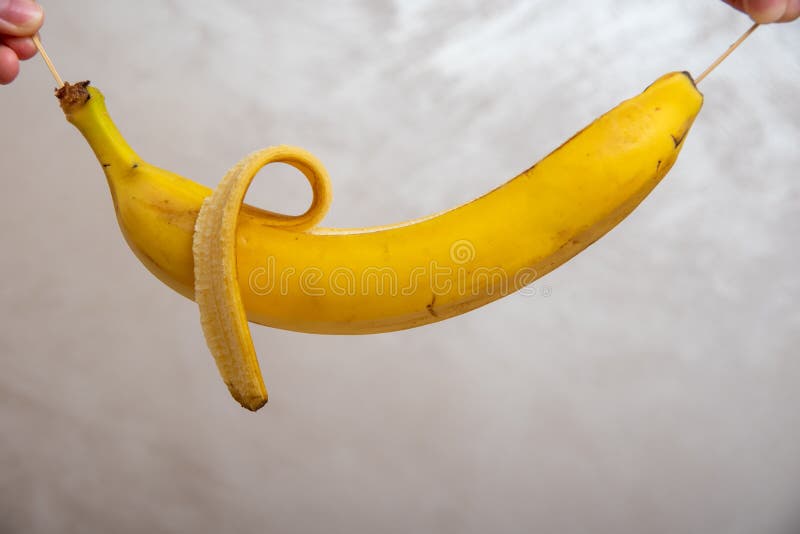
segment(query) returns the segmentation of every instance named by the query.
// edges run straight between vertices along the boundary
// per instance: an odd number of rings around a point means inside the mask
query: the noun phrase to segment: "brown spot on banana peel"
[[[436,294],[434,293],[431,301],[426,307],[427,310],[430,315],[438,319],[439,315],[435,310],[434,308],[436,301]]]
[[[679,148],[682,143],[685,139],[688,133],[688,129],[687,131],[683,133],[680,137],[676,137],[673,133],[671,136],[675,146],[675,148]]]

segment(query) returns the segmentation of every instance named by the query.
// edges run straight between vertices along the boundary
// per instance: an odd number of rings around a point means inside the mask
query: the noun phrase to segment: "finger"
[[[800,0],[789,0],[788,5],[785,12],[783,16],[780,20],[783,22],[790,22],[796,20],[800,17]]]
[[[44,13],[42,7],[32,0],[0,0],[0,34],[11,36],[26,37],[32,36],[38,31],[42,24],[44,19]]]
[[[745,10],[755,22],[765,24],[779,21],[783,16],[786,10],[788,2],[787,0],[742,0]]]
[[[10,48],[4,45],[0,45],[0,85],[5,85],[11,83],[17,76],[19,72],[19,61],[15,52]]]
[[[16,54],[20,60],[26,60],[31,58],[36,55],[37,51],[36,47],[31,38],[15,37],[8,37],[0,39],[0,43],[12,49]]]
[[[744,0],[723,0],[727,3],[737,9],[743,12],[745,12],[744,4]]]

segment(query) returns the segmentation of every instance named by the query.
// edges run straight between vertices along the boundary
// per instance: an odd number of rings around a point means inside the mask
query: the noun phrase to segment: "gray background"
[[[598,244],[539,283],[551,296],[515,296],[443,324],[395,334],[366,337],[316,337],[256,327],[253,331],[272,400],[257,416],[244,412],[229,398],[203,342],[196,306],[162,286],[133,258],[119,233],[102,173],[81,137],[65,122],[51,94],[53,83],[39,59],[27,64],[14,86],[0,88],[3,195],[0,199],[0,533],[188,532],[316,532],[791,533],[800,525],[800,327],[798,261],[800,25],[764,28],[702,86],[708,101],[675,170],[636,213]],[[278,143],[300,144],[318,154],[332,174],[336,197],[326,225],[355,226],[388,223],[446,208],[479,195],[526,168],[602,112],[670,70],[700,71],[750,24],[719,1],[354,0],[343,2],[85,0],[79,3],[50,1],[44,38],[63,75],[73,81],[89,78],[104,91],[117,122],[144,159],[212,185],[249,150]],[[249,201],[275,210],[302,211],[310,193],[291,171],[255,182]]]

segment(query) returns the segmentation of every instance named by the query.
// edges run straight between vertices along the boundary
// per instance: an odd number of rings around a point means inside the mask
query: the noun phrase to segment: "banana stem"
[[[33,42],[47,66],[57,83],[59,89],[61,89],[65,84],[63,80],[59,74],[41,42],[39,34],[33,35]]]
[[[728,57],[757,29],[761,25],[758,23],[754,23],[751,27],[718,58],[701,74],[697,78],[695,81],[696,85],[700,83]]]

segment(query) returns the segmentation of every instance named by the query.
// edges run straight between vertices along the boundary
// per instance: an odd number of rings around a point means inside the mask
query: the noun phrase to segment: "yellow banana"
[[[463,313],[515,291],[568,260],[615,226],[639,204],[674,164],[683,140],[703,102],[688,73],[674,73],[664,76],[639,95],[602,116],[540,162],[497,189],[465,205],[426,218],[384,227],[342,230],[294,225],[293,219],[244,205],[238,222],[237,261],[243,303],[250,321],[273,327],[311,333],[352,334],[383,332],[418,326]],[[66,116],[85,136],[106,173],[121,229],[132,250],[155,276],[186,297],[194,298],[192,241],[197,215],[211,189],[144,162],[128,145],[108,116],[101,92],[80,83],[59,91]]]
[[[641,94],[606,113],[530,169],[491,192],[465,205],[425,218],[384,227],[353,229],[317,228],[330,202],[329,182],[323,167],[307,153],[286,146],[252,156],[235,167],[221,186],[229,193],[217,199],[217,215],[196,226],[203,245],[194,252],[213,264],[195,274],[193,238],[200,208],[212,192],[206,187],[144,162],[128,145],[107,114],[102,93],[87,84],[67,85],[58,92],[63,111],[89,142],[104,170],[111,190],[120,227],[131,249],[154,275],[187,298],[195,298],[196,274],[198,301],[205,298],[207,311],[224,292],[231,299],[239,299],[249,321],[293,331],[332,334],[364,334],[411,328],[461,314],[516,291],[572,258],[623,220],[663,178],[675,162],[687,134],[704,100],[687,72],[664,75]],[[250,180],[262,165],[275,161],[294,163],[311,181],[315,199],[306,215],[290,217],[247,206],[238,209]],[[234,368],[217,358],[223,376],[239,402],[253,410],[267,400],[263,386],[243,377],[254,372],[254,354],[249,364]],[[241,347],[249,344],[249,335],[234,327],[244,323],[244,311],[238,321],[225,325]],[[203,320],[207,331],[220,331],[225,318],[207,313]],[[249,390],[235,392],[231,381],[250,381]],[[222,284],[224,272],[235,272],[233,283]],[[226,206],[228,215],[227,237],[223,237]]]

